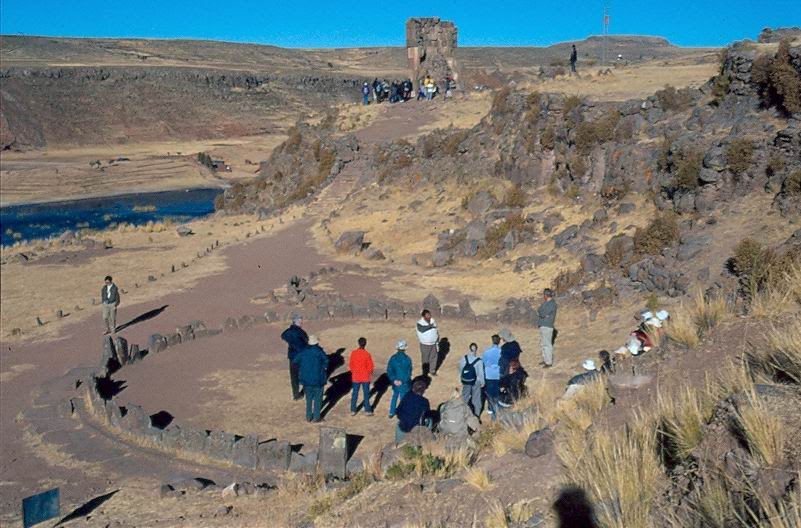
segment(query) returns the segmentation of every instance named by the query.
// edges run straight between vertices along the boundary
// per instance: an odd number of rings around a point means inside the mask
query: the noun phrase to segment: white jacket
[[[416,329],[419,342],[424,345],[433,345],[437,343],[439,339],[439,336],[436,321],[432,318],[428,323],[424,318],[420,318],[417,322]]]

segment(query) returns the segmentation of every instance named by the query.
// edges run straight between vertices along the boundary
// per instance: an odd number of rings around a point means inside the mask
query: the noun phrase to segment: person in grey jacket
[[[104,285],[101,290],[101,313],[105,327],[104,336],[116,332],[116,314],[117,308],[120,303],[120,298],[118,289],[111,276],[106,276],[104,280]]]
[[[550,288],[546,288],[543,293],[544,301],[539,307],[537,311],[538,315],[538,325],[540,333],[540,338],[542,354],[543,359],[542,364],[544,368],[550,368],[553,364],[553,343],[555,323],[557,311],[557,305],[553,297],[553,293]]]

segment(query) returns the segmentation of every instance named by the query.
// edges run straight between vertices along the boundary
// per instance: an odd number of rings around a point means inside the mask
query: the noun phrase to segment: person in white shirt
[[[436,377],[438,366],[438,349],[439,335],[436,321],[432,318],[431,313],[428,309],[424,309],[421,314],[421,318],[417,321],[416,328],[417,334],[420,345],[421,359],[423,375],[431,374]]]

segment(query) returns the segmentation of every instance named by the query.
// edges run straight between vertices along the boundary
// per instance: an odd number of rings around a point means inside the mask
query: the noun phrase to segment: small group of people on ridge
[[[370,95],[372,94],[373,98],[373,102],[377,104],[386,101],[393,103],[404,102],[411,99],[413,94],[413,85],[411,80],[407,79],[402,81],[394,80],[390,82],[376,78],[372,83],[364,82],[361,89],[364,106],[370,104]]]

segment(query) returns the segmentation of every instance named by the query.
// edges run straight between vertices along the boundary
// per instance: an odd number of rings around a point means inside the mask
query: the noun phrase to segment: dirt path
[[[65,327],[61,339],[44,343],[2,343],[2,362],[3,382],[0,386],[0,442],[3,447],[0,457],[0,519],[17,518],[20,498],[52,486],[61,486],[64,504],[79,503],[98,491],[119,485],[122,479],[136,475],[163,476],[173,470],[169,462],[157,456],[137,457],[137,471],[115,459],[115,453],[108,451],[108,460],[94,455],[89,462],[86,445],[78,445],[98,435],[89,431],[61,435],[60,445],[54,446],[32,432],[22,415],[41,394],[41,388],[77,366],[90,366],[97,363],[101,349],[101,323],[99,315]],[[363,185],[366,172],[358,159],[321,193],[309,209],[312,214],[277,234],[256,237],[223,250],[227,271],[204,277],[191,289],[177,293],[166,291],[147,302],[129,306],[121,305],[117,323],[125,323],[154,310],[158,314],[119,333],[131,343],[145,344],[149,335],[156,332],[166,333],[194,319],[201,319],[211,326],[220,326],[227,317],[259,313],[261,308],[250,300],[282,286],[291,275],[304,275],[331,262],[312,248],[310,227],[318,216],[341,204],[358,185]],[[360,140],[367,144],[397,139],[412,134],[430,120],[429,108],[413,103],[386,108],[386,117],[358,133]],[[191,366],[204,365],[211,371],[227,366],[241,366],[241,351],[234,351],[228,356],[212,351]],[[173,390],[179,391],[182,383],[196,384],[201,373],[177,362],[160,372],[161,377],[180,379]],[[270,363],[279,373],[285,369],[283,351],[270,354]],[[263,333],[263,340],[276,340],[276,328]]]

